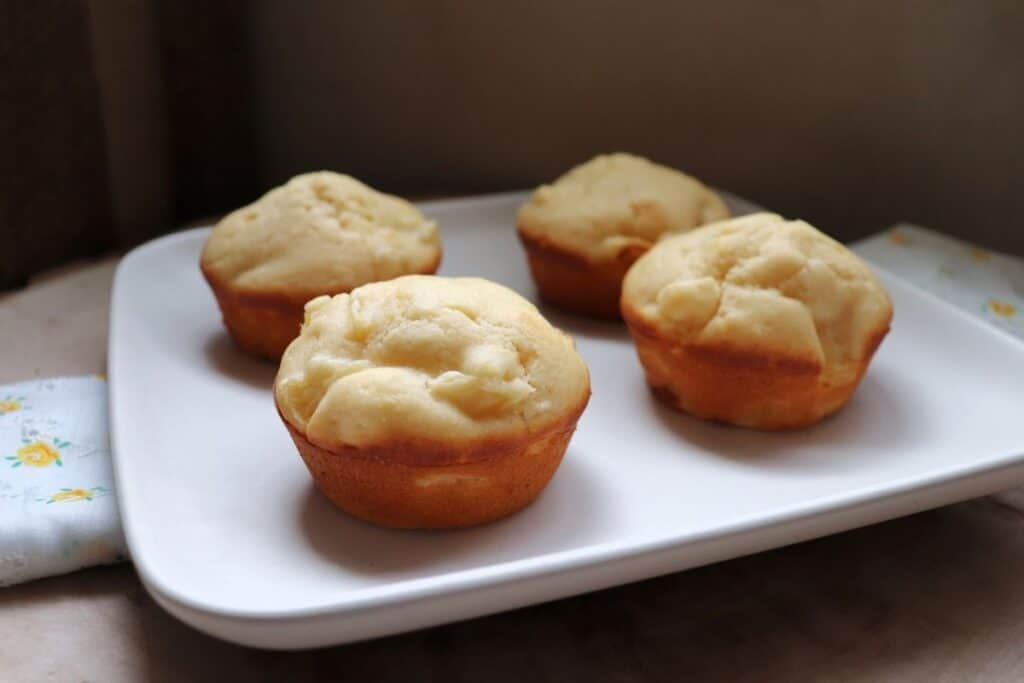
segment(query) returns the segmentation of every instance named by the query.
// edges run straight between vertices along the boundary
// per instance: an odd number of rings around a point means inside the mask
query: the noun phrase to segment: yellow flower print
[[[41,440],[31,441],[24,440],[25,445],[18,449],[13,456],[6,456],[6,460],[11,461],[11,467],[15,468],[23,465],[38,468],[44,468],[54,464],[59,467],[63,465],[60,456],[60,449],[67,447],[69,442],[58,439],[53,439],[53,446]]]
[[[7,395],[0,400],[0,416],[20,410],[24,407],[23,405],[24,397],[22,396]]]
[[[97,486],[90,488],[62,488],[48,498],[38,498],[35,500],[48,504],[87,501],[91,501],[95,498],[105,495],[110,491],[102,486]]]
[[[1017,312],[1016,308],[1013,304],[996,299],[990,299],[988,302],[988,308],[995,314],[1005,318],[1013,317]]]
[[[903,233],[897,230],[893,230],[888,235],[888,240],[893,244],[900,246],[905,246],[909,244],[911,240]]]
[[[73,488],[69,489],[65,488],[54,494],[49,498],[48,503],[61,502],[66,502],[91,501],[94,493],[92,489]]]
[[[990,258],[990,254],[986,251],[982,249],[974,247],[970,249],[971,257],[975,262],[987,262]]]

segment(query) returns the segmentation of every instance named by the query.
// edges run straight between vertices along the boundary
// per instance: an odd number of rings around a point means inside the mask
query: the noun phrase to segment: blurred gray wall
[[[912,0],[772,3],[741,0],[718,2],[473,2],[281,3],[265,0],[252,5],[249,27],[252,90],[264,185],[313,167],[338,168],[399,190],[481,191],[534,185],[601,151],[629,150],[681,168],[787,214],[806,217],[847,238],[898,220],[917,221],[1000,248],[1024,251],[1024,236],[1016,218],[1024,214],[1024,3],[1019,1],[945,2]]]
[[[601,151],[631,151],[683,169],[790,216],[801,216],[846,239],[904,220],[916,221],[996,248],[1024,254],[1024,168],[1024,0],[930,1],[672,2],[499,2],[393,0],[367,1],[44,0],[12,4],[0,46],[0,141],[0,217],[0,288],[16,285],[33,273],[69,259],[143,241],[192,219],[205,220],[250,201],[293,174],[320,167],[351,173],[384,190],[412,195],[469,193],[534,186]]]

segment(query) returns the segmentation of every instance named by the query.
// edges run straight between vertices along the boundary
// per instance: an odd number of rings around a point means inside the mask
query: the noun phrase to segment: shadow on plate
[[[542,302],[537,304],[538,308],[544,317],[554,326],[576,336],[580,336],[594,339],[613,340],[628,342],[630,338],[624,322],[620,321],[596,319],[561,311]]]
[[[348,571],[364,575],[411,574],[430,569],[438,571],[464,570],[577,547],[585,544],[595,536],[602,523],[603,498],[592,475],[583,464],[581,455],[572,453],[572,447],[547,488],[532,505],[501,520],[478,527],[444,531],[413,531],[384,529],[359,520],[340,511],[310,483],[301,494],[297,503],[300,527],[312,549],[323,558]]]
[[[268,389],[272,387],[277,368],[272,362],[250,356],[239,348],[225,331],[220,330],[208,338],[203,349],[207,362],[221,374],[234,380],[261,389]]]
[[[676,411],[668,407],[648,392],[651,410],[661,424],[680,438],[702,449],[705,453],[754,467],[813,471],[817,467],[835,470],[837,464],[849,462],[859,466],[873,458],[920,439],[920,430],[929,428],[912,419],[909,408],[899,397],[894,378],[887,373],[869,373],[846,406],[837,413],[808,428],[778,432],[768,432],[745,429],[725,424],[705,421]]]

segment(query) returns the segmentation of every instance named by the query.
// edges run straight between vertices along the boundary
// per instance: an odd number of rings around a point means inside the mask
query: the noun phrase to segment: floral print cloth
[[[0,387],[0,586],[124,559],[126,552],[115,499],[107,432],[107,382],[95,376],[35,380]]]
[[[856,243],[851,247],[865,259],[1024,340],[1024,259],[989,251],[924,228],[904,224]]]
[[[107,383],[100,377],[71,377],[24,382],[0,387],[0,586],[124,559],[127,555],[115,501],[107,432]],[[1024,260],[988,251],[920,227],[901,225],[852,245],[862,257],[1024,340]],[[1024,488],[998,494],[1001,501],[1024,509]]]

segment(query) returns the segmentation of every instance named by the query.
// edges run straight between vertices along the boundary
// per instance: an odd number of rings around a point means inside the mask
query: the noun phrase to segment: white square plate
[[[274,409],[270,389],[275,368],[238,353],[222,329],[216,305],[196,267],[207,229],[198,229],[159,239],[131,252],[119,266],[113,293],[109,364],[112,435],[119,500],[130,550],[139,573],[154,597],[173,614],[210,634],[249,645],[278,648],[318,646],[378,636],[504,610],[722,560],[922,510],[1024,482],[1024,345],[883,272],[895,305],[895,322],[854,399],[840,414],[811,429],[777,435],[711,425],[665,409],[650,396],[624,327],[546,312],[554,323],[572,332],[592,372],[593,397],[559,471],[536,504],[500,522],[471,530],[437,533],[388,531],[348,518],[317,493]],[[426,204],[421,208],[440,222],[445,251],[442,275],[483,275],[532,297],[534,292],[514,230],[514,211],[525,195],[509,194]],[[744,213],[751,205],[732,199],[733,211]]]

